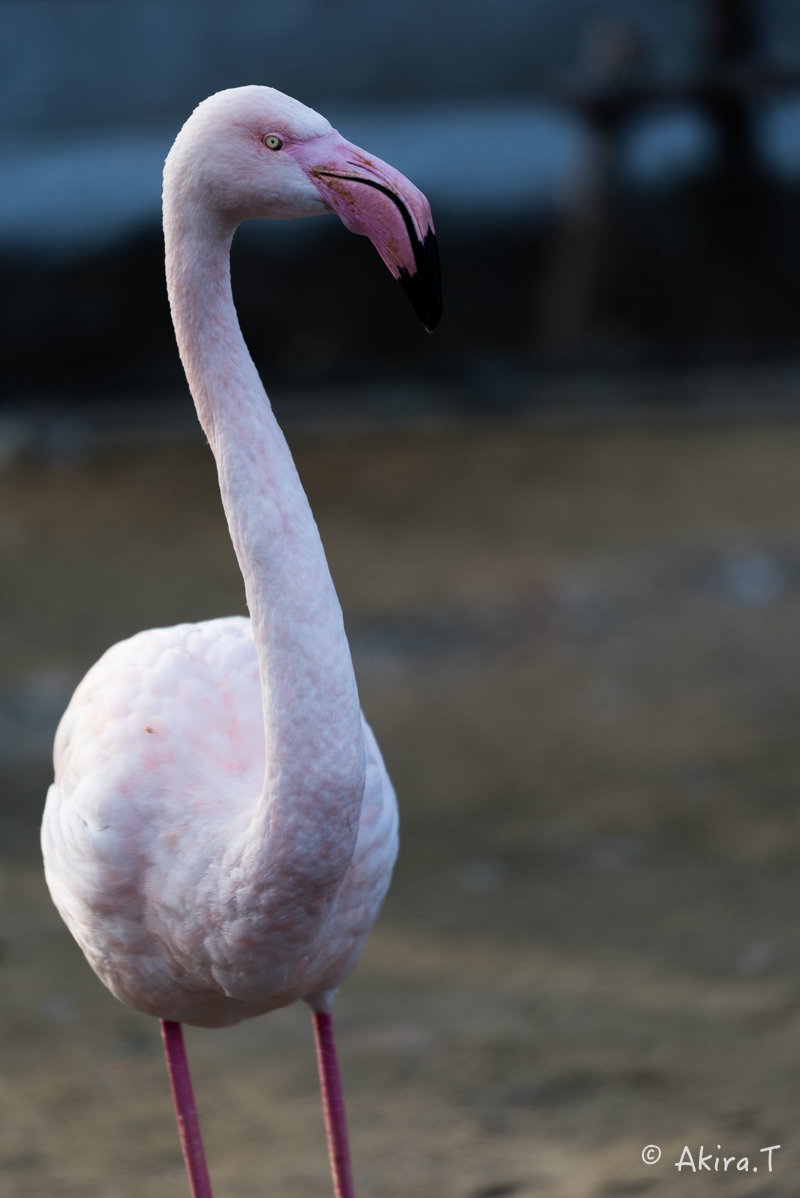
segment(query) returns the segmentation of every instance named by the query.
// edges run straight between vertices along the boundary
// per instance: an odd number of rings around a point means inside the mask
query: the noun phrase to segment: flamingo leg
[[[189,1071],[181,1023],[173,1021],[161,1020],[161,1027],[170,1081],[176,1112],[179,1134],[193,1198],[213,1198]]]
[[[354,1193],[344,1099],[334,1037],[332,1015],[328,1012],[313,1011],[313,1020],[321,1091],[334,1187],[336,1198],[354,1198]]]

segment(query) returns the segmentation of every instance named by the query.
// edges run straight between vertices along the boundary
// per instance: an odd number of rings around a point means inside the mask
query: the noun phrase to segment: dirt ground
[[[326,437],[301,432],[291,438],[344,606],[365,710],[377,733],[401,800],[402,846],[395,882],[363,962],[341,991],[336,1010],[360,1198],[603,1198],[717,1193],[777,1198],[800,1189],[800,741],[800,418],[561,426],[511,419]],[[210,454],[199,442],[108,451],[64,464],[20,460],[0,473],[0,748],[2,752],[0,942],[0,1173],[7,1198],[177,1198],[187,1193],[156,1023],[122,1007],[94,977],[48,901],[36,839],[53,728],[77,678],[110,643],[144,627],[243,611],[243,593],[222,517]],[[327,1198],[330,1188],[308,1013],[298,1006],[224,1032],[187,1032],[212,1177],[218,1198]],[[687,1145],[696,1168],[702,1144],[712,1172],[674,1167]],[[642,1161],[645,1146],[661,1148],[657,1164]]]

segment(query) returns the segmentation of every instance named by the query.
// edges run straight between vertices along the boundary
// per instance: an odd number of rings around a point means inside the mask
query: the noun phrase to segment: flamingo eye
[[[267,148],[271,150],[276,151],[282,148],[283,144],[282,140],[277,135],[267,135],[264,139],[264,143]]]

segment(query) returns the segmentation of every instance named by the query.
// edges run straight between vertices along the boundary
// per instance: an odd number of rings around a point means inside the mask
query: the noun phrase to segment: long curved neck
[[[166,192],[164,212],[168,292],[180,353],[197,410],[217,463],[222,499],[234,548],[243,575],[260,669],[266,743],[265,787],[248,838],[249,864],[263,882],[263,902],[279,899],[287,887],[312,924],[325,917],[353,854],[365,781],[365,757],[356,685],[341,613],[319,535],[293,461],[240,332],[230,288],[229,253],[233,230]]]

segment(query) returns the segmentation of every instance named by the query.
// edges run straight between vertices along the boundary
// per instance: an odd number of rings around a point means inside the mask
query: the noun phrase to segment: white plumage
[[[235,229],[245,217],[291,218],[336,212],[350,230],[369,235],[427,327],[435,328],[441,309],[436,248],[427,200],[399,173],[346,141],[318,114],[270,88],[248,87],[220,93],[201,104],[182,129],[164,166],[164,206],[167,283],[178,346],[197,411],[216,460],[221,496],[245,586],[251,620],[236,617],[143,632],[111,648],[82,681],[57,729],[54,776],[41,829],[47,879],[55,903],[97,974],[121,1001],[161,1019],[184,1151],[195,1198],[211,1196],[179,1024],[222,1027],[304,998],[312,1007],[336,1190],[339,1198],[352,1198],[345,1119],[329,1009],[336,989],[357,961],[387,889],[397,849],[397,807],[377,745],[361,713],[342,615],[307,498],[238,326],[230,288],[229,251]]]
[[[42,836],[47,878],[55,904],[96,973],[120,1000],[148,1014],[202,1026],[226,1026],[338,985],[356,962],[387,888],[397,848],[397,806],[374,735],[363,722],[367,769],[355,852],[329,914],[308,952],[289,969],[257,961],[259,946],[269,942],[269,927],[235,887],[259,799],[265,768],[264,724],[257,656],[249,619],[233,617],[143,632],[110,648],[82,680],[59,726],[55,744],[56,781],[48,793]]]

